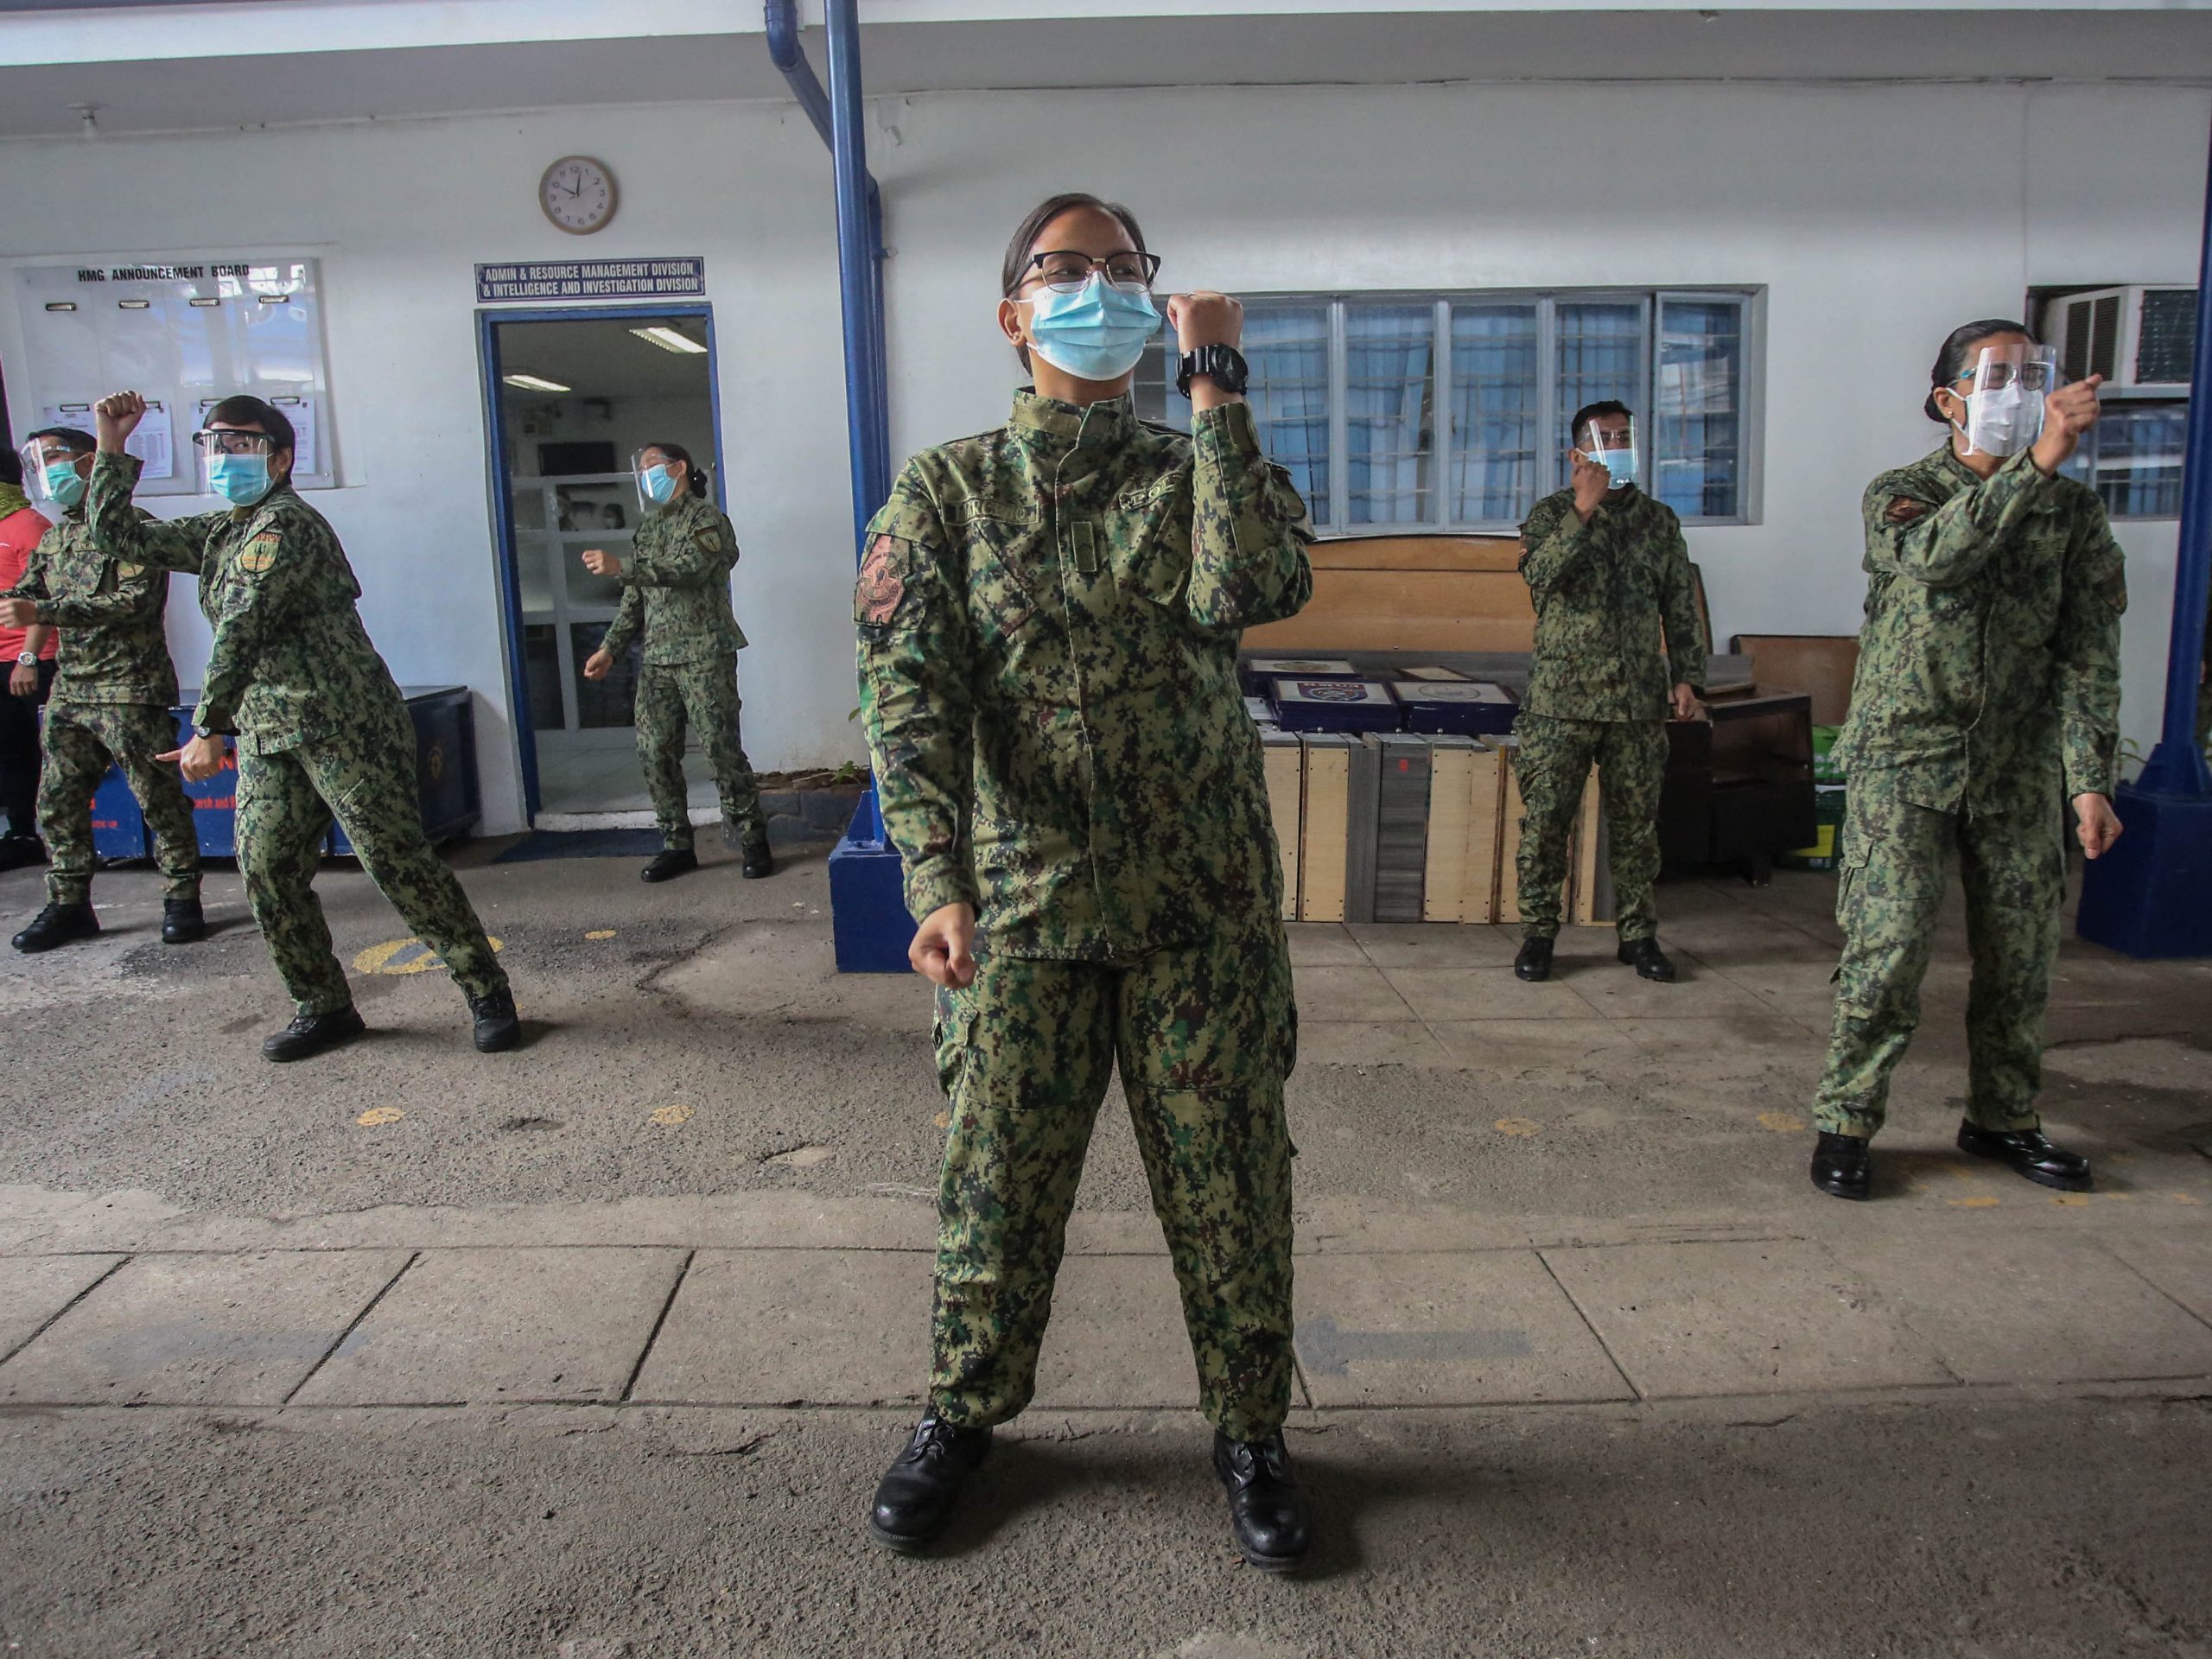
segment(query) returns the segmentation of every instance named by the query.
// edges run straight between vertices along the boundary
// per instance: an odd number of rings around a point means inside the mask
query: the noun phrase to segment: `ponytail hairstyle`
[[[2001,334],[2018,334],[2034,340],[2031,332],[2021,322],[2001,319],[1985,319],[1967,323],[1955,329],[1946,338],[1932,366],[1930,389],[1923,406],[1928,418],[1940,424],[1950,425],[1936,401],[1936,390],[1949,386],[1965,373],[1975,348],[1987,340]]]
[[[702,499],[709,499],[709,480],[703,470],[684,447],[677,443],[652,441],[641,448],[658,450],[668,461],[685,463],[687,469],[687,483],[690,493]]]

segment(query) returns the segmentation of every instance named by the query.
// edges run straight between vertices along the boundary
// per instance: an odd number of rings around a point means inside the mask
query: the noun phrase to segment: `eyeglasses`
[[[274,440],[264,433],[216,429],[204,429],[193,434],[194,445],[201,453],[229,455],[271,454],[275,447]]]
[[[1120,290],[1133,293],[1148,291],[1162,262],[1158,255],[1126,250],[1103,257],[1094,257],[1077,251],[1065,250],[1035,253],[1030,258],[1018,288],[1033,280],[1040,280],[1046,289],[1056,293],[1074,293],[1084,286],[1094,270],[1103,273],[1108,284]]]
[[[2057,385],[2057,372],[2054,365],[2044,360],[2027,360],[2017,365],[2001,360],[1992,360],[1980,368],[1956,377],[1953,384],[1975,385],[1983,390],[2004,390],[2016,383],[2027,391],[2046,394]]]

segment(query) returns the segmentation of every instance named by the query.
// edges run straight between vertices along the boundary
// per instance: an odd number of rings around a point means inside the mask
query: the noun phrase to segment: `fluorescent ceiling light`
[[[677,354],[705,354],[708,350],[708,346],[671,327],[655,325],[628,330],[634,335],[664,350]]]
[[[572,390],[570,386],[541,377],[525,373],[510,373],[503,377],[505,384],[522,389],[546,392],[567,392]]]

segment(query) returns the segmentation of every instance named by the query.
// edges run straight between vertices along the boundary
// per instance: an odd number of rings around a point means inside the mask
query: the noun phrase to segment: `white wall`
[[[826,154],[804,118],[780,107],[691,106],[106,142],[0,145],[10,210],[0,219],[0,258],[41,263],[99,253],[148,255],[297,247],[321,258],[336,434],[346,486],[309,496],[340,531],[363,582],[365,623],[401,682],[463,682],[474,688],[488,831],[521,827],[521,799],[496,594],[472,273],[476,261],[703,253],[715,316],[727,471],[716,486],[747,552],[734,581],[735,602],[757,644],[742,657],[748,750],[763,768],[861,753],[851,726],[851,535],[837,349],[838,308]],[[622,211],[613,228],[585,242],[553,230],[536,207],[536,182],[548,161],[573,150],[602,156],[622,181]],[[172,641],[181,675],[197,679],[208,639],[186,582],[172,588]],[[13,286],[0,307],[0,361],[22,361]],[[30,425],[29,386],[10,386],[20,424]],[[164,517],[217,504],[182,499],[156,504]]]
[[[1622,283],[1766,286],[1764,522],[1692,532],[1719,632],[1852,632],[1861,596],[1857,501],[1867,479],[1939,441],[1918,410],[1929,361],[1947,328],[1968,317],[2016,313],[2031,283],[2193,279],[2211,93],[2131,88],[1662,86],[1616,85],[944,95],[884,102],[868,128],[889,210],[893,448],[897,454],[999,423],[1017,372],[990,321],[1005,235],[1032,201],[1056,188],[1090,188],[1130,201],[1166,263],[1162,282],[1242,291]],[[323,259],[334,397],[348,487],[316,498],[345,537],[368,590],[363,612],[401,679],[463,678],[477,689],[491,829],[519,823],[494,595],[471,280],[475,260],[703,253],[716,320],[726,473],[718,489],[747,550],[735,582],[740,617],[758,643],[744,658],[748,748],[765,767],[857,754],[851,708],[849,507],[827,159],[810,127],[782,107],[728,104],[131,141],[0,145],[13,210],[0,219],[0,259],[313,245]],[[2140,741],[2155,729],[2176,538],[2171,523],[2124,530],[2133,563],[2124,725]],[[622,216],[586,245],[545,226],[532,196],[543,162],[573,149],[604,156],[623,181]],[[196,621],[176,629],[181,670],[191,677],[205,648]],[[19,361],[17,318],[0,305],[0,358]]]

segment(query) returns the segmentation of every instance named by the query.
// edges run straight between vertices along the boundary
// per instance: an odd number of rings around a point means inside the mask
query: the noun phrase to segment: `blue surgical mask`
[[[1111,382],[1133,371],[1161,321],[1148,293],[1127,293],[1108,283],[1095,271],[1082,289],[1069,294],[1044,289],[1033,298],[1030,331],[1032,348],[1055,367],[1086,381]]]
[[[208,472],[211,488],[237,506],[251,505],[267,495],[271,486],[269,461],[265,455],[250,454],[218,454],[209,459]]]
[[[655,505],[664,505],[673,499],[677,481],[670,467],[664,465],[647,468],[643,474],[643,483],[645,494]]]
[[[1623,487],[1635,482],[1637,470],[1637,453],[1633,447],[1617,449],[1595,449],[1586,451],[1590,459],[1605,467],[1614,488]]]
[[[42,469],[46,490],[54,501],[66,510],[74,508],[83,499],[86,488],[86,480],[78,471],[74,463],[64,461],[48,465]]]

